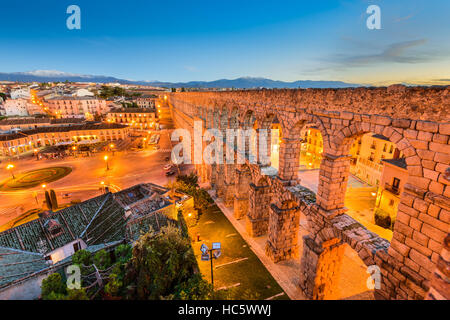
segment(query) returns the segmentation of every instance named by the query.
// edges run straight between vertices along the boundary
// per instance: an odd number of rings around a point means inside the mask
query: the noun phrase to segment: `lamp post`
[[[111,143],[109,146],[110,148],[111,153],[112,151],[112,156],[114,156],[114,149],[115,145]]]
[[[106,170],[108,171],[110,168],[109,169],[108,156],[106,155],[105,154],[104,159],[106,163]]]
[[[12,170],[15,166],[12,164],[8,164],[6,167],[6,169],[10,171],[12,176],[13,180],[15,180],[15,178],[13,170]]]

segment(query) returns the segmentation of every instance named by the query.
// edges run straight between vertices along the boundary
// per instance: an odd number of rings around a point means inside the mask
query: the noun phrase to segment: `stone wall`
[[[300,216],[307,218],[309,235],[304,240],[299,285],[308,297],[318,299],[333,297],[333,278],[339,268],[333,256],[339,256],[339,246],[346,243],[357,252],[362,261],[368,266],[377,265],[382,273],[381,288],[376,290],[377,297],[387,299],[422,299],[427,295],[436,297],[439,291],[430,289],[430,283],[438,273],[442,279],[441,260],[448,261],[443,241],[450,227],[450,179],[448,174],[450,159],[450,112],[449,88],[410,88],[396,85],[384,88],[277,90],[183,93],[169,94],[169,103],[176,126],[192,130],[194,121],[201,120],[204,128],[252,128],[257,129],[268,128],[275,119],[280,123],[282,140],[280,147],[279,171],[275,177],[262,175],[264,165],[246,162],[251,173],[244,183],[241,176],[242,165],[236,165],[237,173],[234,177],[225,173],[232,172],[232,164],[227,166],[202,164],[196,166],[198,172],[211,172],[209,179],[221,196],[231,205],[230,185],[234,186],[234,208],[238,218],[246,218],[248,232],[255,236],[268,232],[267,253],[275,262],[298,256],[298,226]],[[398,147],[405,157],[409,177],[401,197],[391,243],[375,234],[347,215],[344,201],[350,165],[349,150],[355,138],[370,132],[383,135]],[[299,161],[300,131],[307,124],[314,124],[323,137],[323,154],[316,202],[301,190],[297,174]],[[268,199],[258,195],[258,184],[262,178],[266,179]],[[442,296],[450,290],[446,281]],[[266,210],[261,216],[255,213]]]

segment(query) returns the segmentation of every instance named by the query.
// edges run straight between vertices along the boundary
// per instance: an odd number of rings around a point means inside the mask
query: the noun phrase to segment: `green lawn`
[[[192,244],[201,271],[207,281],[211,281],[210,266],[210,261],[200,261],[201,252],[200,248],[203,242],[211,249],[212,242],[221,242],[222,250],[222,254],[218,259],[214,260],[214,285],[215,289],[222,287],[228,287],[238,283],[241,284],[234,289],[238,297],[245,298],[244,292],[249,292],[253,295],[257,295],[258,299],[265,299],[284,292],[282,289],[253,252],[245,241],[217,206],[213,205],[204,213],[200,217],[196,226],[188,228],[191,238],[196,240],[197,233],[200,233],[200,242],[194,241]],[[219,266],[243,258],[248,258],[245,260],[227,265]],[[273,299],[289,299],[287,295],[285,294]]]
[[[50,167],[19,173],[14,173],[14,177],[7,179],[0,183],[0,191],[10,191],[27,189],[35,187],[41,184],[46,183],[52,182],[60,179],[66,176],[71,173],[72,169],[69,167]]]

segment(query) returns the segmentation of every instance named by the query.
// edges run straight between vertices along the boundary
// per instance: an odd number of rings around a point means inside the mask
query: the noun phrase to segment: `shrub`
[[[101,270],[105,270],[106,269],[112,265],[111,260],[110,253],[104,250],[99,250],[94,256],[93,262],[97,268]]]
[[[67,291],[66,285],[62,281],[62,276],[58,273],[53,273],[42,281],[41,289],[41,293],[42,299],[47,300],[59,300],[63,299]]]
[[[132,255],[132,248],[130,245],[126,244],[122,244],[118,246],[117,246],[115,250],[115,256],[118,263],[123,264],[124,264],[129,261]]]
[[[377,208],[374,214],[375,224],[387,229],[390,229],[393,224],[392,221],[391,217],[389,213],[379,208]]]

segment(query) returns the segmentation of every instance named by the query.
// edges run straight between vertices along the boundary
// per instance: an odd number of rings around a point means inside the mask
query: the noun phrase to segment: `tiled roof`
[[[400,158],[396,159],[382,159],[383,162],[389,163],[398,167],[405,169],[407,169],[407,167],[406,163],[405,158]]]
[[[159,212],[154,212],[156,213],[149,214],[140,218],[132,220],[127,224],[127,228],[126,230],[128,239],[132,241],[136,241],[140,236],[148,232],[149,232],[151,228],[154,232],[158,232],[162,227],[166,226],[170,223],[177,223],[175,220],[171,219],[163,213]]]
[[[175,221],[168,217],[162,210],[171,204],[163,196],[169,189],[148,183],[137,185],[114,194],[108,193],[61,210],[0,233],[0,288],[8,285],[9,283],[41,270],[48,268],[44,256],[56,249],[66,245],[77,239],[83,239],[88,246],[87,250],[94,250],[103,246],[126,240],[136,240],[141,234],[149,231],[150,227],[155,231],[159,231],[161,227]],[[133,206],[139,209],[139,214],[126,215],[125,210]],[[158,203],[158,207],[153,208],[154,203]],[[59,263],[66,261],[70,257],[58,262]]]
[[[83,234],[83,238],[88,245],[93,245],[125,239],[125,231],[126,221],[124,209],[115,201],[113,197],[109,197],[101,209],[92,220]]]
[[[29,222],[0,233],[0,246],[10,248],[37,253],[47,254],[57,248],[61,247],[78,238],[92,219],[94,214],[98,211],[105,200],[106,195],[103,195],[53,213],[47,216]],[[55,219],[61,227],[61,233],[56,235],[51,235],[45,227],[45,225],[50,219]]]
[[[0,287],[6,284],[16,280],[20,279],[38,271],[47,268],[48,266],[42,254],[39,254],[6,248],[0,247]]]
[[[373,134],[372,137],[375,138],[387,141],[390,141],[389,138],[386,137],[386,136],[379,134]]]
[[[121,108],[117,109],[114,109],[109,111],[109,113],[154,113],[155,111],[151,109],[143,108]]]

